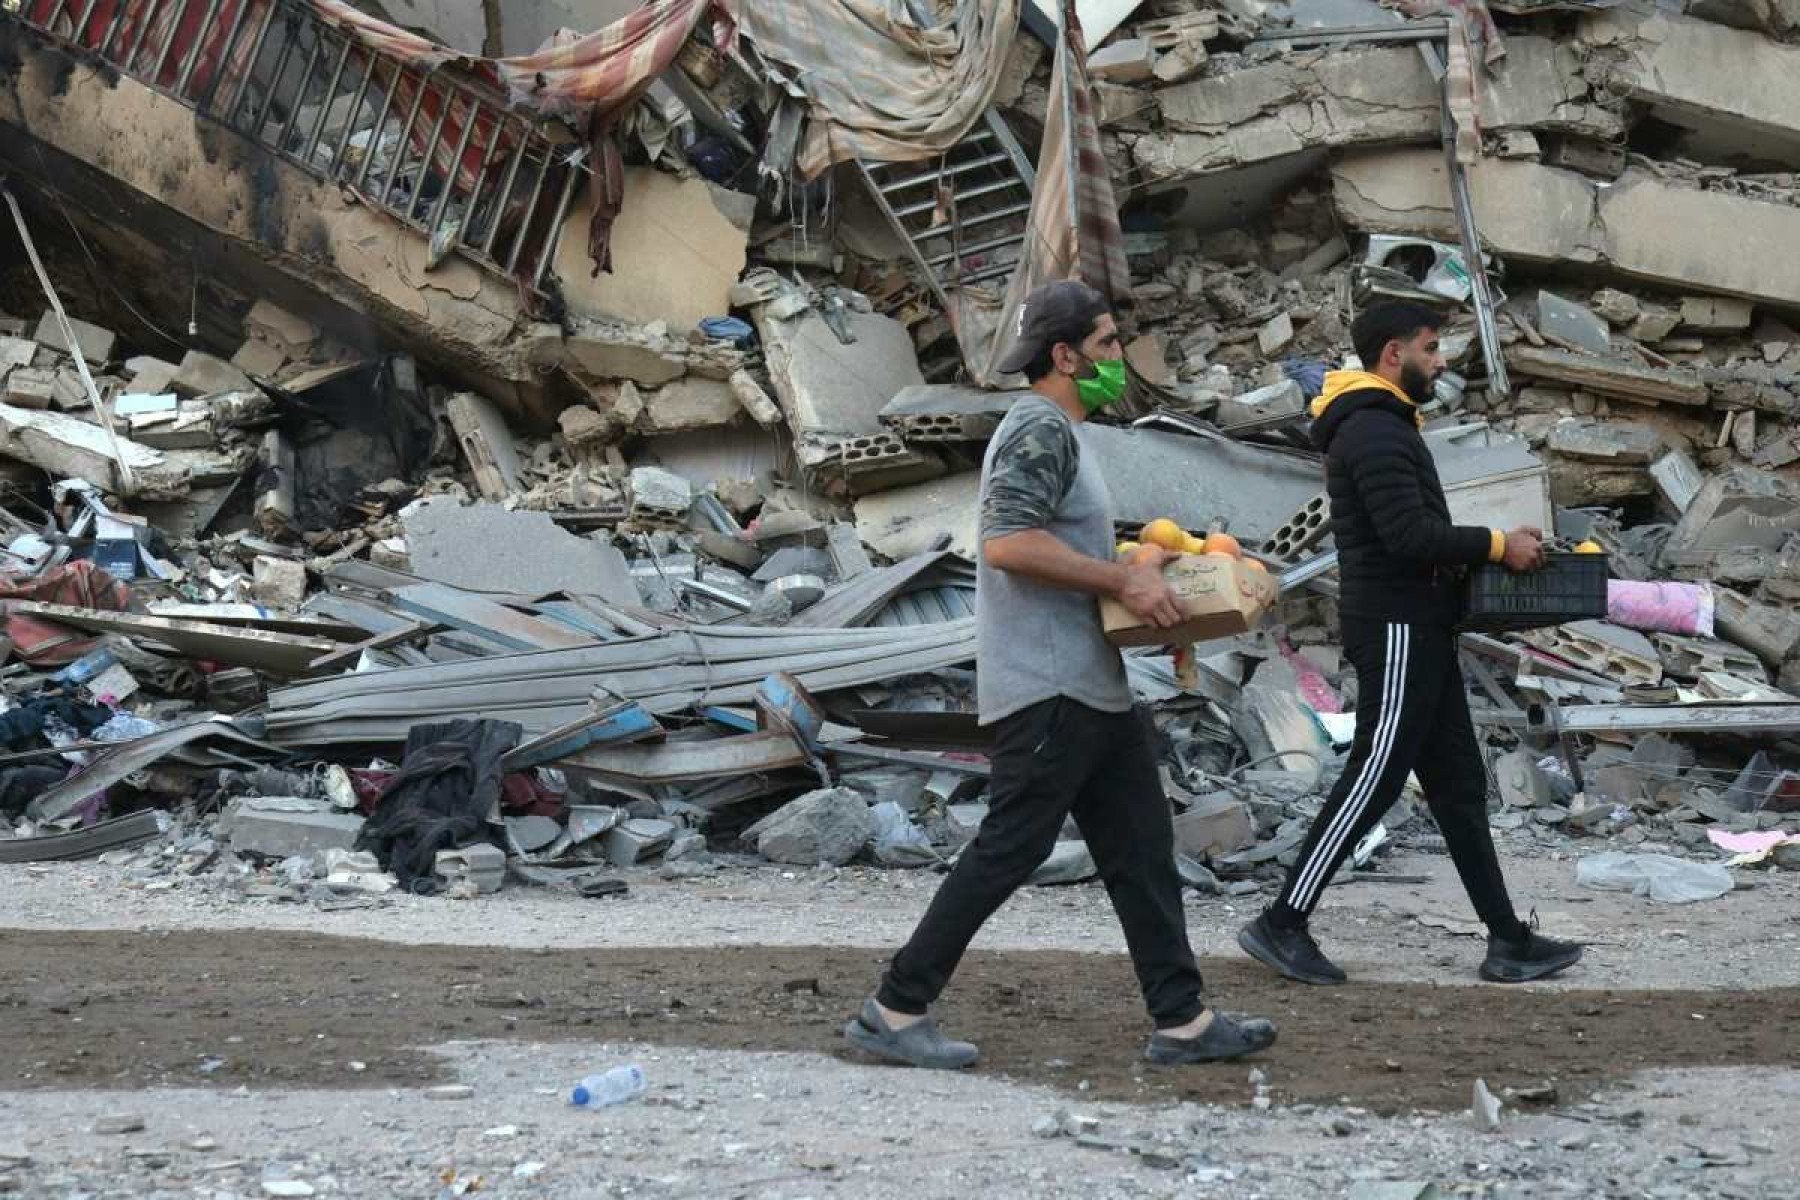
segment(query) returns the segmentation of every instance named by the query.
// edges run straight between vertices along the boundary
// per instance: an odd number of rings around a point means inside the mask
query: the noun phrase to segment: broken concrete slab
[[[53,407],[58,393],[58,373],[54,370],[29,367],[16,367],[5,373],[4,387],[0,389],[0,399],[9,404],[28,409],[43,410]]]
[[[664,384],[687,374],[687,362],[624,334],[585,333],[567,338],[563,348],[571,366],[595,381],[629,380],[640,385],[652,387]]]
[[[243,343],[230,360],[230,364],[248,376],[267,378],[275,376],[290,359],[284,350],[269,342],[253,338]]]
[[[1538,328],[1546,337],[1573,345],[1596,354],[1607,354],[1611,347],[1610,332],[1607,323],[1587,307],[1547,290],[1539,290],[1537,298]]]
[[[78,345],[82,356],[90,365],[102,365],[109,361],[117,341],[117,336],[111,331],[73,317],[67,317],[68,326],[74,333],[73,345],[54,310],[46,310],[39,321],[33,340],[41,345],[65,354],[74,354]]]
[[[1726,588],[1714,588],[1716,626],[1722,636],[1756,655],[1767,666],[1776,670],[1800,652],[1800,615],[1789,608],[1756,602]]]
[[[627,819],[603,834],[603,849],[608,862],[615,867],[628,867],[649,858],[667,846],[679,830],[674,822],[657,818]]]
[[[978,546],[979,473],[971,471],[950,475],[937,480],[859,498],[854,505],[857,532],[865,545],[896,561],[943,547],[971,560],[976,557]]]
[[[1154,77],[1158,54],[1149,41],[1141,38],[1118,39],[1093,53],[1088,60],[1087,67],[1090,77],[1097,80],[1126,84],[1143,82]]]
[[[1521,376],[1566,384],[1586,391],[1645,404],[1663,403],[1704,408],[1710,401],[1710,391],[1697,373],[1681,368],[1655,368],[1642,364],[1519,343],[1505,349],[1506,363]]]
[[[1800,132],[1793,115],[1800,110],[1800,49],[1745,30],[1666,12],[1643,14],[1621,11],[1584,18],[1578,36],[1589,58],[1588,75],[1597,85],[1647,108],[1653,117],[1683,133],[1672,140],[1670,154],[1708,161],[1788,161],[1800,155]]]
[[[1255,821],[1249,806],[1229,793],[1218,793],[1198,798],[1186,811],[1175,817],[1173,824],[1177,851],[1201,859],[1209,859],[1247,848],[1256,841]]]
[[[745,408],[738,392],[730,383],[690,375],[670,382],[655,391],[643,393],[643,409],[638,421],[639,430],[647,434],[664,434],[715,428],[733,423]]]
[[[881,410],[879,417],[883,424],[911,442],[987,441],[1020,394],[1015,392],[995,392],[953,385],[922,385],[904,388]]]
[[[1577,174],[1535,163],[1484,159],[1469,170],[1472,201],[1484,244],[1503,257],[1541,264],[1588,265],[1663,287],[1693,289],[1793,307],[1800,306],[1800,277],[1766,270],[1800,239],[1800,207],[1694,187],[1635,167],[1605,188]],[[1457,236],[1441,153],[1432,149],[1351,152],[1333,165],[1334,199],[1342,219],[1357,229],[1454,240]],[[1708,247],[1706,255],[1687,252],[1694,244]]]
[[[523,489],[522,470],[515,442],[504,417],[495,406],[479,395],[466,392],[451,396],[445,403],[445,412],[482,496],[489,500],[501,501]]]
[[[304,798],[255,796],[235,798],[227,805],[219,821],[218,832],[234,852],[275,859],[300,856],[322,860],[326,850],[353,850],[364,823],[364,817],[336,812],[329,802]]]
[[[1567,457],[1590,462],[1621,464],[1648,465],[1663,455],[1668,448],[1661,434],[1651,426],[1627,421],[1565,418],[1551,428],[1548,444],[1551,450]]]
[[[126,360],[125,364],[130,390],[141,393],[159,394],[170,391],[170,386],[179,370],[177,365],[149,356],[139,356]]]
[[[1686,453],[1676,450],[1663,455],[1651,464],[1650,470],[1659,494],[1673,512],[1678,516],[1686,512],[1707,481],[1698,467]]]
[[[1741,549],[1757,552],[1778,552],[1791,534],[1800,531],[1800,483],[1748,467],[1739,467],[1718,473],[1708,479],[1681,518],[1664,549],[1664,563],[1671,566],[1701,567],[1710,565],[1720,553]]]
[[[1320,491],[1318,465],[1308,459],[1218,436],[1201,436],[1084,424],[1079,431],[1084,453],[1092,453],[1106,481],[1116,520],[1135,525],[1165,515],[1189,530],[1204,530],[1222,521],[1230,532],[1251,544],[1261,543]]]
[[[1629,326],[1638,319],[1642,311],[1642,305],[1637,297],[1617,289],[1605,288],[1596,292],[1590,297],[1589,306],[1593,312],[1615,328],[1621,328]]]
[[[175,376],[169,385],[171,390],[184,397],[198,397],[221,393],[254,390],[254,384],[244,372],[226,361],[197,350],[190,350],[184,356]]]
[[[259,554],[253,562],[252,594],[259,605],[290,612],[297,611],[305,600],[307,577],[305,565],[298,561]]]
[[[1220,428],[1229,430],[1238,425],[1267,421],[1274,418],[1286,416],[1299,418],[1306,413],[1305,393],[1298,383],[1291,380],[1284,380],[1279,383],[1255,390],[1240,396],[1227,398],[1219,402],[1214,418]]]
[[[1326,148],[1436,142],[1440,136],[1439,87],[1414,47],[1344,48],[1325,55],[1295,56],[1240,68],[1156,92],[1168,131],[1139,137],[1132,149],[1135,165],[1153,181],[1174,181],[1228,169],[1263,168]],[[1507,55],[1482,83],[1480,120],[1485,133],[1528,127],[1609,139],[1623,134],[1623,121],[1594,100],[1576,51],[1542,38],[1518,36],[1507,39]]]
[[[1754,316],[1754,309],[1750,302],[1732,297],[1684,297],[1681,308],[1681,328],[1696,333],[1708,335],[1742,333],[1750,329]]]
[[[261,340],[287,352],[288,356],[295,359],[303,358],[319,339],[320,331],[312,322],[264,298],[258,298],[243,320],[243,328],[252,338]]]
[[[469,590],[533,596],[563,591],[600,597],[611,603],[637,606],[641,601],[623,555],[607,542],[579,537],[558,526],[546,512],[510,511],[493,504],[458,505],[453,499],[441,497],[418,502],[401,513],[411,570],[422,577]]]
[[[772,427],[779,424],[782,418],[781,409],[748,371],[740,370],[733,373],[728,382],[730,389],[744,410],[759,426]]]
[[[0,376],[4,376],[11,369],[21,367],[32,367],[39,349],[37,343],[28,339],[0,336]]]
[[[774,316],[775,305],[760,305],[753,311],[776,395],[795,434],[796,450],[803,467],[814,468],[828,461],[843,442],[883,432],[879,414],[903,389],[924,384],[911,334],[900,322],[878,314],[844,311],[836,318],[855,340],[845,344],[822,316],[811,308],[788,320]]]
[[[172,463],[163,453],[123,438],[116,443],[118,458],[104,429],[63,414],[0,404],[0,452],[40,467],[58,476],[80,478],[116,494],[173,497],[187,492],[189,473]]]
[[[759,853],[772,861],[807,866],[823,864],[844,865],[860,854],[876,833],[876,822],[865,799],[853,789],[841,787],[810,792],[788,803],[747,830],[743,840],[754,845]]]

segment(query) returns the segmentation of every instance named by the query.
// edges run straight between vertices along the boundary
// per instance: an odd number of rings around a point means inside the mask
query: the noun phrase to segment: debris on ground
[[[959,60],[955,128],[884,130],[813,75],[879,62],[893,81],[934,78],[894,37],[858,32],[829,65],[774,5],[730,39],[692,14],[633,83],[601,152],[439,89],[520,78],[532,56],[458,58],[388,96],[416,38],[342,6],[298,5],[245,68],[196,53],[222,6],[187,3],[154,68],[43,0],[0,12],[25,67],[3,145],[45,145],[95,171],[93,186],[182,216],[122,243],[115,217],[64,196],[39,153],[12,153],[0,285],[0,719],[7,861],[103,856],[140,887],[215,886],[270,900],[379,905],[392,890],[472,898],[520,884],[615,895],[641,869],[680,879],[759,862],[945,869],[984,812],[987,738],[973,716],[975,479],[1008,397],[984,367],[1009,280],[1035,267],[1034,203],[1067,147],[1048,128],[1065,65],[1031,22]],[[1173,804],[1184,880],[1244,895],[1278,880],[1345,759],[1357,684],[1336,641],[1331,536],[1306,408],[1349,354],[1350,317],[1384,296],[1436,305],[1449,367],[1422,415],[1457,520],[1542,527],[1568,554],[1599,552],[1605,588],[1465,630],[1464,674],[1492,765],[1493,821],[1516,853],[1579,854],[1584,882],[1668,891],[1664,870],[1793,869],[1792,841],[1720,841],[1781,831],[1800,810],[1800,316],[1785,254],[1800,231],[1781,33],[1688,15],[1508,7],[1339,29],[1297,7],[1149,0],[1090,28],[1094,154],[1114,199],[1132,391],[1120,414],[1089,428],[1126,540],[1153,518],[1232,542],[1280,591],[1256,627],[1186,647],[1132,646],[1126,658]],[[220,125],[281,198],[249,215],[206,207]],[[1378,876],[1389,848],[1442,848],[1414,796],[1359,851],[1348,880]],[[1092,878],[1086,846],[1064,839],[1033,878],[1048,885]],[[552,73],[524,105],[548,125],[567,118],[580,85]],[[104,114],[56,103],[71,77],[108,80]],[[113,152],[166,126],[171,162]],[[573,74],[608,66],[601,40],[577,40]],[[1473,61],[1464,25],[1484,27],[1489,61]]]

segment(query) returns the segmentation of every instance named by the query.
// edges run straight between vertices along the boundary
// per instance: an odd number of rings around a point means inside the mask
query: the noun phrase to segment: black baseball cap
[[[1043,285],[1029,294],[1019,311],[1015,341],[997,365],[1002,374],[1016,374],[1056,343],[1079,345],[1092,332],[1096,319],[1112,310],[1104,295],[1087,284],[1077,281],[1059,281]]]

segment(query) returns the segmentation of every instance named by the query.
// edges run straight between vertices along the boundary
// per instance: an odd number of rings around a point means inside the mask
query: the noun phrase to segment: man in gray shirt
[[[1158,551],[1131,565],[1116,562],[1108,494],[1098,469],[1082,452],[1080,425],[1090,413],[1121,398],[1126,383],[1119,334],[1104,296],[1083,284],[1061,281],[1035,290],[1021,309],[1017,341],[999,366],[1030,381],[991,440],[982,471],[978,576],[978,699],[981,722],[995,731],[988,814],[908,942],[893,959],[879,988],[844,1029],[851,1043],[886,1060],[924,1067],[961,1068],[977,1061],[977,1047],[945,1037],[928,1014],[978,930],[1048,856],[1066,817],[1073,815],[1099,870],[1122,927],[1154,1027],[1145,1057],[1166,1064],[1218,1061],[1252,1053],[1273,1043],[1276,1031],[1267,1020],[1229,1016],[1208,1008],[1186,931],[1169,802],[1163,792],[1147,721],[1134,707],[1120,652],[1104,638],[1096,597],[1113,597],[1144,621],[1168,628],[1181,616],[1160,569],[1174,555]]]

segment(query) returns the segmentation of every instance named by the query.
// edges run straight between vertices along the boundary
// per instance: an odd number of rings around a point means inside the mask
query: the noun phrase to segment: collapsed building
[[[1088,429],[1124,533],[1155,517],[1231,532],[1283,574],[1284,601],[1267,631],[1205,647],[1197,676],[1150,650],[1129,655],[1134,688],[1157,714],[1191,882],[1248,890],[1295,846],[1341,751],[1355,686],[1333,644],[1331,549],[1305,406],[1347,354],[1350,316],[1377,296],[1420,298],[1445,312],[1448,357],[1427,434],[1458,520],[1536,526],[1604,546],[1617,581],[1669,587],[1681,614],[1620,602],[1605,620],[1464,641],[1495,763],[1496,824],[1525,839],[1598,836],[1706,850],[1710,830],[1772,831],[1799,805],[1786,739],[1800,726],[1800,454],[1794,428],[1800,287],[1776,265],[1800,228],[1800,20],[1776,4],[1600,5],[1146,0],[1032,0],[916,2],[887,30],[845,21],[839,3],[571,0],[545,5],[412,0],[10,0],[0,12],[0,137],[17,206],[0,293],[0,440],[5,456],[10,700],[61,730],[13,795],[22,858],[137,845],[159,871],[210,871],[218,842],[267,867],[236,882],[280,892],[327,875],[339,894],[402,883],[486,890],[504,874],[605,892],[596,871],[654,859],[678,876],[738,841],[777,861],[942,862],[979,823],[983,738],[970,713],[977,465],[1008,398],[987,365],[1006,311],[1029,279],[1079,272],[1114,295],[1128,333],[1133,392],[1120,420]],[[438,860],[407,855],[387,793],[413,756],[454,742],[471,761],[480,811]],[[1073,846],[1044,867],[1050,881],[1092,870]],[[466,723],[507,723],[498,743]]]

